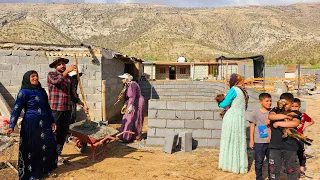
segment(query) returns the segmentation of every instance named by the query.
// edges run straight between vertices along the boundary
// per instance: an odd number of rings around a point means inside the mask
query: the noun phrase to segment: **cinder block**
[[[27,69],[32,70],[34,70],[38,72],[39,77],[40,77],[40,73],[39,75],[40,69],[40,65],[32,63],[33,64],[29,64],[25,65],[27,66]]]
[[[55,71],[55,69],[54,68],[50,68],[49,65],[50,64],[41,64],[40,67],[40,71],[43,72],[48,72]]]
[[[156,110],[148,109],[148,117],[149,119],[154,118],[156,119],[157,118],[158,110]]]
[[[166,120],[158,119],[149,119],[148,122],[148,127],[154,127],[165,128],[166,126]]]
[[[186,110],[204,110],[205,109],[204,106],[204,102],[186,102]]]
[[[97,71],[93,74],[95,75],[91,78],[100,79],[101,79],[102,76],[100,71]]]
[[[149,109],[167,109],[167,106],[166,105],[167,101],[163,100],[149,100]]]
[[[193,137],[200,138],[211,138],[211,130],[204,130],[198,129],[200,130],[193,130]]]
[[[82,85],[84,87],[88,87],[88,79],[81,79]]]
[[[19,64],[20,60],[20,57],[18,56],[5,56],[5,60],[7,64]]]
[[[48,58],[44,56],[45,57],[41,56],[37,56],[33,58],[35,59],[34,60],[35,64],[45,64],[46,66],[50,66],[49,65],[51,62],[51,60],[49,64],[49,58]]]
[[[214,110],[219,109],[217,103],[215,102],[204,102],[205,110]]]
[[[186,102],[180,101],[167,101],[167,109],[183,110],[185,110],[186,106]]]
[[[214,114],[214,120],[222,120],[222,117],[221,119],[220,114],[223,110],[222,108],[221,111],[215,111]]]
[[[185,125],[184,124],[185,121],[183,120],[167,120],[167,126],[165,127],[172,128],[184,128]]]
[[[4,86],[10,86],[10,79],[7,79],[3,78],[2,80],[1,78],[0,84],[2,84]]]
[[[207,139],[195,138],[194,139],[199,147],[207,147],[208,145]]]
[[[6,57],[5,59],[6,56],[0,56],[0,62],[1,64],[5,64],[6,62],[5,61]]]
[[[8,56],[12,55],[12,51],[10,50],[2,50],[1,48],[0,52],[0,56]]]
[[[102,106],[100,105],[103,103],[99,102],[95,102],[94,105],[94,109],[101,110]]]
[[[222,121],[216,120],[204,120],[204,128],[207,129],[221,129],[222,127]]]
[[[78,58],[77,56],[78,63],[81,64],[91,64],[92,62],[92,57],[87,57],[79,56]]]
[[[87,93],[86,98],[88,101],[101,102],[101,94],[88,94]]]
[[[220,147],[220,139],[208,139],[207,141],[207,145],[210,147],[220,148],[218,147]]]
[[[35,60],[34,56],[23,56],[25,57],[20,57],[20,64],[32,64],[32,66],[35,62]]]
[[[195,117],[195,112],[193,111],[176,111],[176,118],[179,119],[194,119]]]
[[[20,77],[17,76],[17,72],[15,71],[9,71],[7,72],[2,72],[4,73],[4,77],[10,79],[20,79],[21,82],[22,80],[22,76]],[[0,81],[1,83],[1,79]]]
[[[204,127],[204,123],[203,120],[185,120],[185,128],[197,129],[202,128]]]
[[[155,136],[156,134],[156,128],[148,128],[147,134],[149,139],[150,136]]]
[[[160,128],[156,128],[156,136],[160,137],[164,137],[169,134],[172,133],[174,133],[174,129],[170,129],[166,128],[167,129]]]
[[[10,79],[10,86],[17,86],[21,85],[22,81],[21,79]]]
[[[12,50],[12,56],[26,56],[27,55],[27,51],[25,50]]]
[[[156,137],[148,137],[147,140],[147,144],[150,145],[164,145],[165,143],[165,139],[164,138]]]
[[[45,51],[27,51],[26,54],[28,56],[45,56]]]
[[[85,87],[83,88],[84,94],[95,94],[95,88],[91,87]],[[79,87],[78,89],[80,89]]]
[[[95,80],[89,79],[88,82],[88,86],[91,87],[101,87],[101,80]]]
[[[87,72],[101,71],[101,66],[89,64],[87,64],[85,70]]]
[[[191,152],[192,150],[192,132],[180,132],[179,135],[179,146],[181,147],[181,151],[184,152]]]
[[[175,111],[167,110],[158,110],[158,115],[157,117],[161,119],[175,119]]]
[[[101,93],[102,92],[101,87],[95,87],[94,89],[94,93],[97,94]]]
[[[221,130],[212,130],[212,138],[216,138],[220,139],[221,137]]]
[[[214,115],[213,111],[195,111],[195,119],[212,119],[213,121]]]
[[[17,64],[12,64],[12,71],[17,71],[20,75],[20,71],[22,75],[23,74],[27,71],[28,71],[28,69],[26,65],[20,65],[22,64],[16,65]]]
[[[176,150],[178,139],[179,134],[174,132],[170,133],[168,133],[165,138],[164,152],[167,153],[171,154],[176,151]]]

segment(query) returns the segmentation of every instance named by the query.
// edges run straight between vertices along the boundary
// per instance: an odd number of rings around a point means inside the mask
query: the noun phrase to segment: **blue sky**
[[[320,0],[0,0],[0,2],[55,2],[74,2],[97,3],[143,3],[158,4],[162,4],[170,6],[185,7],[212,7],[231,6],[235,6],[258,5],[288,5],[298,3],[316,2],[320,2]]]

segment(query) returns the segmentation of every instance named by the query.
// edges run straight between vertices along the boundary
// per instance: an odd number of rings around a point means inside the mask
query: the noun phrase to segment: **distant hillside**
[[[220,55],[231,56],[242,56],[264,54],[269,61],[276,62],[282,60],[287,62],[306,61],[313,63],[320,61],[320,3],[300,4],[289,6],[263,6],[211,8],[179,8],[156,5],[123,4],[119,5],[95,4],[0,4],[0,41],[39,43],[70,44],[85,42],[99,46],[117,50],[126,54],[146,59],[175,61],[182,54],[190,60],[212,60]]]

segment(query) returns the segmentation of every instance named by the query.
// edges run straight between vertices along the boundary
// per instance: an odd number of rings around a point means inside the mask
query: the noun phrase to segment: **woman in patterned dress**
[[[226,112],[223,118],[222,127],[220,147],[219,162],[219,168],[225,171],[244,174],[248,172],[248,159],[247,154],[246,131],[245,122],[246,120],[245,111],[247,108],[248,100],[248,96],[247,92],[244,87],[244,81],[242,77],[238,74],[232,74],[229,81],[230,89],[227,94],[224,100],[220,104],[219,102],[219,107],[224,108],[231,105],[230,109]]]
[[[9,128],[7,131],[7,135],[11,134],[16,124],[22,110],[25,109],[20,131],[20,138],[18,164],[19,180],[33,180],[45,176],[55,176],[55,174],[51,173],[57,166],[57,160],[56,139],[54,133],[56,129],[56,125],[48,102],[48,98],[46,92],[42,87],[38,79],[38,73],[35,71],[29,71],[24,74],[21,88],[19,92],[11,115]]]

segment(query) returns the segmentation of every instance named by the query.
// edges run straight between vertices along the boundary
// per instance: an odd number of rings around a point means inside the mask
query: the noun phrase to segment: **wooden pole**
[[[106,121],[107,121],[107,109],[106,104],[107,106],[106,99],[106,80],[102,80],[102,115],[103,119],[101,120]]]
[[[79,73],[78,68],[78,62],[76,56],[76,54],[74,54],[74,61],[76,65],[77,68],[76,69],[77,77],[79,85],[80,90],[82,95],[82,99],[85,106],[87,106],[86,100],[85,97],[83,88]],[[91,121],[90,115],[88,112],[87,116],[87,120]]]
[[[227,79],[228,75],[228,61],[226,64],[225,70],[226,68],[225,78],[224,76],[225,80],[225,95],[227,92],[227,85],[228,77]]]
[[[298,90],[297,95],[300,96],[300,69],[301,65],[299,61],[298,68]]]

